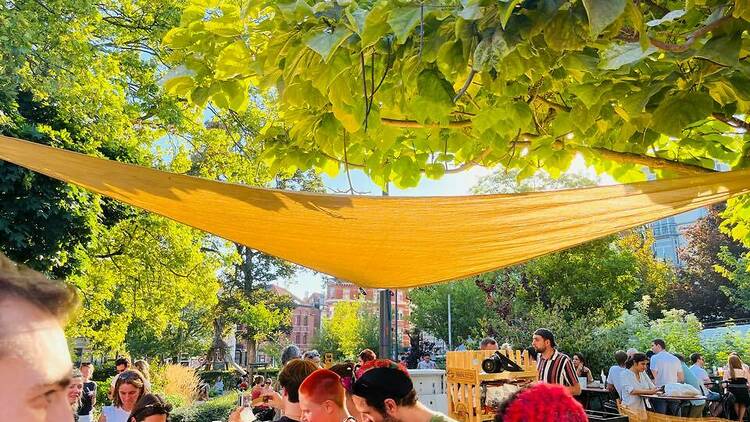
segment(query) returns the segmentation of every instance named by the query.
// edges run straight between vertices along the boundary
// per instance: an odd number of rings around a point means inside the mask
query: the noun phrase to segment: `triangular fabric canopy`
[[[561,191],[518,194],[447,197],[373,197],[301,193],[255,188],[180,175],[88,156],[7,137],[0,137],[0,159],[70,183],[304,266],[366,287],[389,288],[406,288],[458,279],[505,267],[676,214],[725,200],[736,195],[750,192],[750,170],[737,171],[658,181]]]

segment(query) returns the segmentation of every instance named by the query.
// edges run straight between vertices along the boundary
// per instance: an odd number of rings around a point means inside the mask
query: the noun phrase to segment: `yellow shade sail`
[[[302,193],[255,188],[180,175],[88,156],[7,137],[0,137],[0,159],[73,184],[278,257],[367,287],[406,288],[457,279],[501,268],[679,213],[718,202],[750,191],[750,170],[745,170],[631,184],[550,192],[449,197],[372,197]]]

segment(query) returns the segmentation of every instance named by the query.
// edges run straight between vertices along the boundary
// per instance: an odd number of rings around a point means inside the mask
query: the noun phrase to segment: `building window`
[[[308,317],[306,314],[304,317],[304,321],[303,325],[306,326],[308,326]]]
[[[300,325],[300,317],[301,316],[297,315],[295,317],[295,325]]]
[[[307,333],[304,333],[303,336],[303,344],[307,345]]]
[[[664,236],[675,235],[677,234],[675,222],[673,218],[669,218],[665,219],[659,220],[652,224],[652,229],[655,236]]]
[[[300,333],[298,332],[296,333],[295,334],[295,343],[299,345],[300,343]]]

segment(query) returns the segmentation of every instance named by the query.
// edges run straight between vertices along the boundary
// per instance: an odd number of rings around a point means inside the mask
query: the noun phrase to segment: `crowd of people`
[[[67,317],[79,304],[74,291],[64,283],[49,280],[41,274],[17,265],[0,254],[0,372],[13,383],[0,383],[0,396],[4,398],[0,413],[1,421],[91,421],[96,400],[96,384],[90,380],[95,368],[91,363],[83,363],[71,372],[71,359],[63,329]],[[266,420],[318,422],[454,422],[449,417],[431,410],[420,402],[409,373],[403,364],[378,358],[372,350],[362,350],[356,362],[342,362],[324,370],[318,351],[302,352],[295,346],[289,346],[282,354],[282,368],[278,376],[279,391],[274,390],[272,380],[259,377],[243,380],[239,387],[249,388],[257,414]],[[538,381],[514,394],[499,407],[495,421],[551,421],[574,422],[587,420],[582,405],[573,398],[581,393],[580,379],[591,380],[592,374],[582,354],[574,354],[572,358],[558,350],[554,333],[541,327],[533,333],[528,355],[536,362]],[[705,387],[710,381],[701,354],[691,354],[689,367],[682,356],[669,353],[663,340],[655,339],[648,354],[632,349],[614,353],[615,364],[608,371],[608,388],[622,400],[623,406],[634,409],[650,408],[659,413],[676,413],[674,402],[660,399],[644,400],[642,396],[657,393],[670,384],[683,383],[694,386],[710,399],[710,392]],[[167,422],[171,407],[161,396],[151,394],[148,364],[144,361],[132,362],[122,357],[116,361],[117,374],[109,387],[112,405],[102,407],[98,422]],[[735,410],[741,421],[750,401],[748,390],[749,369],[737,354],[731,354],[723,373],[727,392],[734,396]],[[485,338],[479,347],[484,350],[504,349],[494,339]],[[431,370],[436,365],[426,353],[417,367]],[[691,412],[701,413],[706,402],[702,398],[691,403]],[[244,408],[240,407],[232,415],[230,420],[240,422]]]

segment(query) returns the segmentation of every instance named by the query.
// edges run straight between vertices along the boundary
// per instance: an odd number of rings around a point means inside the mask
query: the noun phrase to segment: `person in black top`
[[[81,404],[78,410],[79,422],[93,422],[93,417],[92,412],[96,402],[97,383],[90,380],[94,370],[94,365],[88,362],[85,362],[80,364],[80,369],[83,379],[83,389],[81,397]]]

